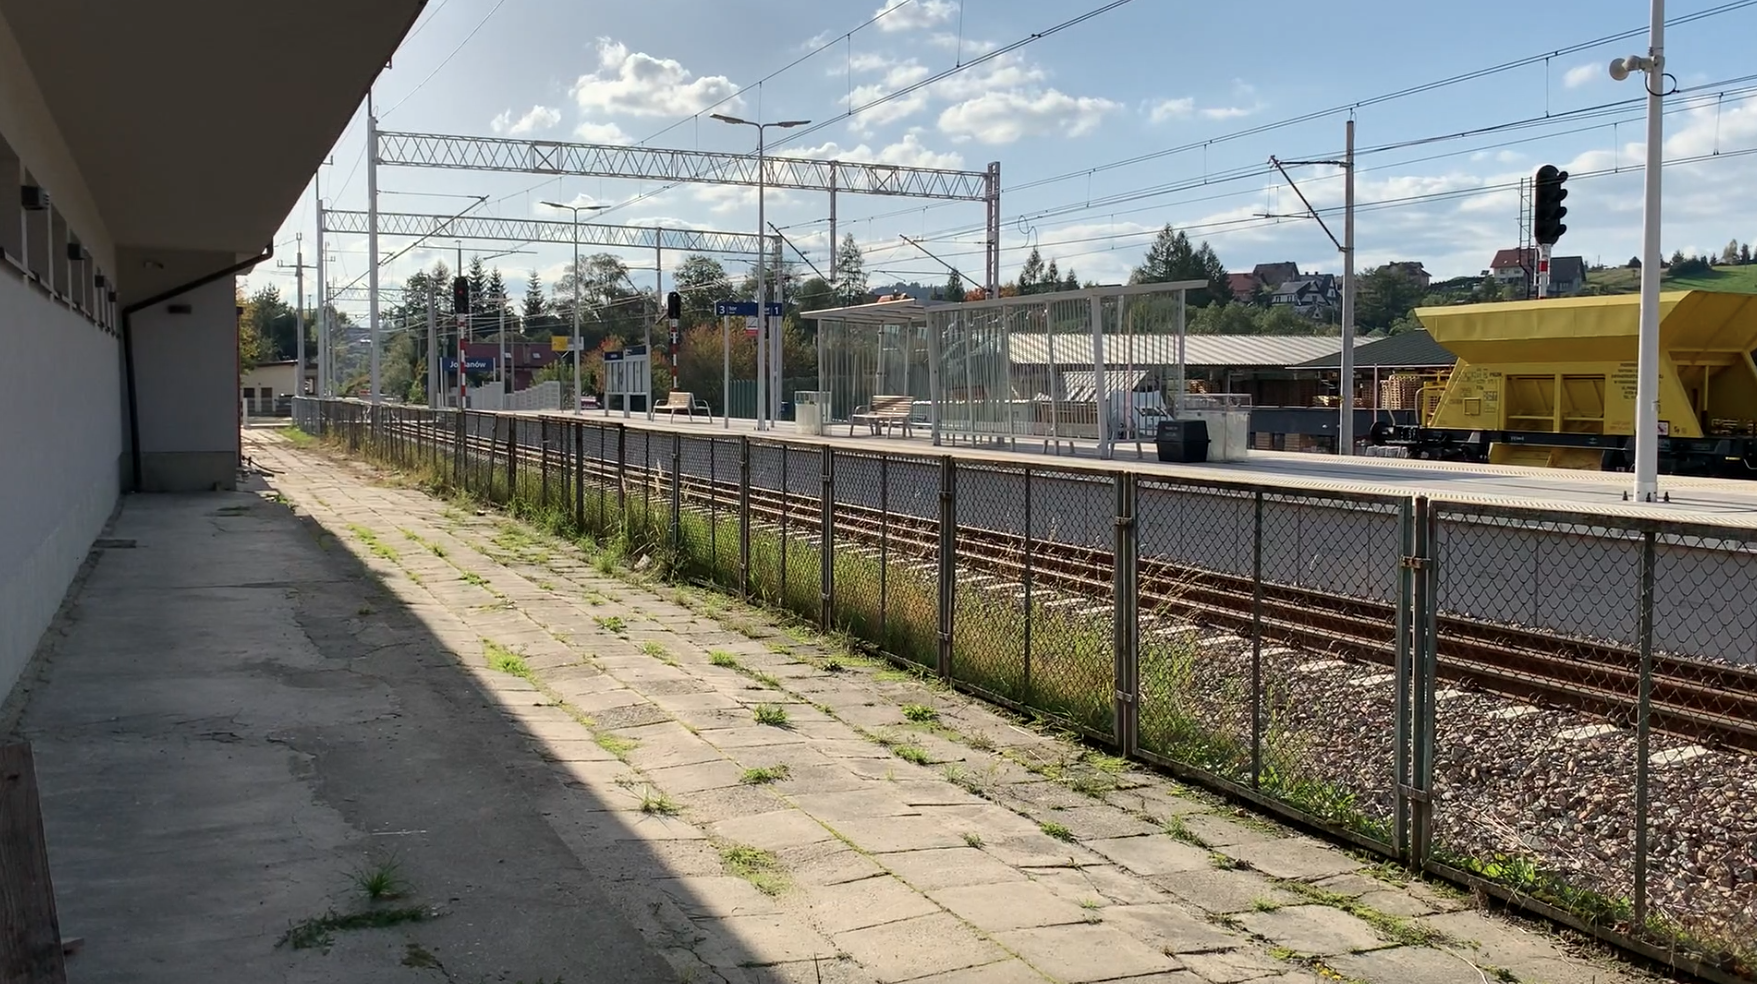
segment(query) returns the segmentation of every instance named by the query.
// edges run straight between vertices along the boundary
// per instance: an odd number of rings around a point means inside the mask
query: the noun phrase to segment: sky
[[[807,119],[812,126],[768,133],[776,155],[972,170],[1002,165],[1002,280],[1013,278],[1032,247],[1086,281],[1122,282],[1167,222],[1212,245],[1230,271],[1290,259],[1307,271],[1341,271],[1340,253],[1267,160],[1336,160],[1350,114],[1357,125],[1357,258],[1362,270],[1393,260],[1420,260],[1436,278],[1480,273],[1497,249],[1518,244],[1518,180],[1548,162],[1570,171],[1567,226],[1556,253],[1619,265],[1640,251],[1645,134],[1640,77],[1618,84],[1605,68],[1614,56],[1646,53],[1647,0],[1546,0],[1541,18],[1395,0],[1344,0],[1331,4],[1261,0],[1248,6],[1138,0],[994,0],[652,0],[636,5],[573,0],[431,0],[373,90],[381,130],[751,152],[754,131],[708,119],[713,111],[761,120]],[[1747,42],[1757,35],[1757,0],[1672,0],[1665,56],[1677,91],[1666,99],[1663,251],[1719,252],[1730,239],[1757,239],[1757,77]],[[380,209],[449,215],[488,195],[476,215],[567,218],[541,201],[611,205],[599,222],[754,233],[758,222],[754,188],[380,166]],[[947,269],[899,237],[909,236],[974,278],[982,271],[982,204],[843,194],[838,201],[840,228],[861,242],[871,283],[944,283]],[[820,269],[828,266],[827,194],[770,190],[766,216]],[[329,208],[367,208],[363,104],[320,173]],[[552,284],[571,259],[571,246],[465,242],[464,251],[502,269],[516,296],[533,269]],[[334,286],[365,285],[366,237],[329,234],[326,253]],[[315,210],[310,187],[277,234],[277,256],[290,266],[298,244],[315,261]],[[1336,167],[1303,164],[1288,171],[1318,210],[1340,207],[1344,183]],[[428,240],[382,267],[384,284],[457,255],[454,242]],[[273,281],[292,298],[291,266],[254,271],[249,287]],[[636,284],[655,283],[653,253],[626,253]],[[383,237],[381,256],[403,251],[410,241]],[[1625,31],[1636,36],[1570,51]],[[664,256],[663,287],[680,255]],[[365,310],[353,292],[338,307]],[[1342,216],[1325,211],[1338,238]],[[720,257],[738,273],[749,261]]]

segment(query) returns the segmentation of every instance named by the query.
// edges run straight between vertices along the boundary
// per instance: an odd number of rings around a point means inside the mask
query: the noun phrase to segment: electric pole
[[[304,397],[307,365],[305,344],[306,338],[304,280],[304,271],[313,267],[304,263],[302,249],[302,232],[296,235],[296,259],[294,264],[277,263],[278,267],[285,269],[290,268],[295,270],[296,288],[296,362],[297,366],[296,383],[297,396]]]

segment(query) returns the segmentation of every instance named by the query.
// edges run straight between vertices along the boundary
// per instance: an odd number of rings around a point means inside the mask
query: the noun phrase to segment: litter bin
[[[1182,418],[1162,420],[1158,422],[1155,440],[1158,460],[1163,462],[1184,463],[1201,463],[1207,461],[1210,440],[1206,420]]]
[[[829,394],[815,391],[797,391],[791,404],[796,434],[817,436],[824,434],[824,424],[828,409]]]

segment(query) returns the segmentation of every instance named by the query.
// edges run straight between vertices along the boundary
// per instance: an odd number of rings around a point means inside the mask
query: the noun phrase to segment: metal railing
[[[1757,924],[1757,702],[1757,532],[1218,481],[1193,482],[1047,459],[1039,466],[562,418],[299,400],[295,422],[305,430],[576,535],[652,558],[670,575],[708,583],[857,640],[969,691],[1420,869],[1442,874],[1689,972],[1717,980],[1757,980]]]

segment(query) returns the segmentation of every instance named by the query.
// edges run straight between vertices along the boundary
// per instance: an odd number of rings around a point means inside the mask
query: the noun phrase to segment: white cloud
[[[575,136],[588,143],[611,144],[631,144],[634,140],[614,123],[601,123],[583,122],[574,129]]]
[[[676,60],[659,58],[640,52],[631,53],[625,45],[608,38],[600,38],[597,43],[599,63],[597,71],[579,77],[570,91],[581,110],[588,113],[621,114],[636,116],[685,116],[693,114],[725,99],[729,108],[738,108],[743,103],[735,95],[739,87],[722,75],[695,77]]]
[[[866,142],[847,149],[833,141],[810,147],[800,148],[789,154],[800,158],[839,160],[854,162],[890,164],[900,166],[955,170],[964,169],[964,158],[960,153],[935,151],[925,145],[916,132],[910,132],[900,141],[887,145],[875,152]]]
[[[1171,119],[1188,117],[1194,109],[1194,98],[1185,97],[1181,98],[1160,100],[1149,107],[1149,117],[1152,122],[1159,123]]]
[[[561,114],[558,109],[537,105],[516,120],[512,118],[510,110],[504,110],[491,121],[490,127],[493,133],[515,136],[525,135],[541,130],[552,128],[560,122]]]
[[[1568,70],[1563,77],[1563,85],[1568,89],[1578,88],[1600,78],[1608,78],[1605,65],[1597,63],[1590,63],[1577,66]]]
[[[992,92],[949,107],[942,112],[939,121],[940,130],[957,139],[973,139],[990,144],[1012,143],[1022,137],[1044,135],[1081,136],[1097,128],[1104,116],[1120,108],[1119,104],[1103,98],[1070,96],[1054,88],[1036,94],[1008,91]]]
[[[1223,120],[1241,118],[1257,112],[1260,107],[1223,106],[1225,107],[1206,107],[1200,110],[1200,114],[1206,118],[1216,120]]]
[[[884,5],[874,12],[874,16],[880,16],[875,25],[883,32],[892,33],[929,28],[948,23],[958,13],[958,4],[952,0],[885,0]]]

